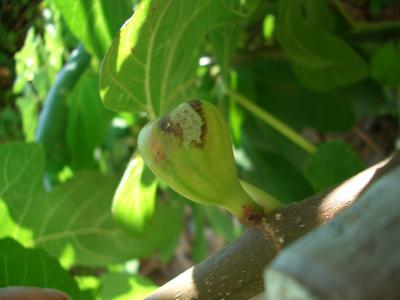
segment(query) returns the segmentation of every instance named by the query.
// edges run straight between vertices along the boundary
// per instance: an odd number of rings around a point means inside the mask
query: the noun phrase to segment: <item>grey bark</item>
[[[374,183],[357,201],[354,205],[333,220],[317,229],[283,251],[271,264],[266,273],[266,284],[267,298],[271,300],[299,299],[336,299],[347,300],[400,299],[400,167],[397,167]]]
[[[195,299],[246,300],[263,292],[264,288],[263,281],[263,274],[265,266],[285,247],[300,237],[335,217],[344,209],[351,205],[366,188],[372,182],[392,164],[386,160],[364,171],[333,189],[275,211],[264,218],[257,226],[247,229],[242,237],[228,245],[218,253],[186,271],[158,289],[145,299]]]

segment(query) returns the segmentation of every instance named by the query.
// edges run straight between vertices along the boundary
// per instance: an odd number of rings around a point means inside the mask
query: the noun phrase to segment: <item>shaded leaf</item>
[[[50,288],[57,289],[66,293],[76,300],[83,299],[77,284],[69,273],[61,267],[57,260],[47,255],[44,251],[35,249],[27,249],[11,238],[0,239],[0,251],[1,255],[0,264],[0,287],[15,286],[26,286],[44,288]]]
[[[303,0],[302,4],[304,5],[304,10],[306,14],[306,20],[304,20],[310,24],[310,26],[314,26],[322,29],[326,31],[333,31],[335,24],[334,16],[331,9],[328,5],[326,1],[314,0]]]
[[[393,42],[389,42],[382,47],[376,52],[372,58],[371,65],[371,74],[374,79],[382,84],[384,84],[393,87],[400,85],[400,48]]]
[[[300,170],[308,156],[308,154],[273,128],[261,121],[256,119],[250,115],[246,114],[243,126],[242,138],[243,142],[243,152],[242,154],[245,166],[252,165],[248,153],[246,155],[247,147],[251,147],[256,153],[268,152],[279,155],[286,159],[298,169]],[[252,183],[258,186],[255,182]]]
[[[67,62],[58,74],[55,82],[49,91],[46,97],[43,108],[40,114],[38,126],[36,134],[36,141],[42,143],[45,149],[47,162],[46,165],[46,173],[51,179],[55,180],[57,174],[62,168],[68,160],[68,153],[66,150],[66,139],[65,139],[67,123],[67,98],[70,92],[77,82],[79,78],[89,64],[89,56],[80,45],[71,54]]]
[[[203,213],[200,205],[196,203],[191,203],[193,215],[194,226],[194,230],[193,235],[194,235],[194,239],[192,247],[192,258],[194,262],[198,263],[205,259],[207,255],[207,246],[205,234],[205,229],[203,217]]]
[[[143,0],[132,17],[121,30],[114,41],[105,58],[101,73],[100,88],[103,101],[106,106],[116,111],[147,111],[151,117],[162,115],[195,94],[195,76],[199,55],[199,47],[206,33],[213,28],[242,20],[245,14],[239,9],[240,1],[208,0],[204,1],[188,0],[173,0],[159,1]]]
[[[309,5],[302,5],[304,1],[283,0],[279,8],[277,28],[277,32],[280,43],[284,50],[291,60],[295,72],[300,81],[306,86],[312,89],[319,90],[326,90],[348,85],[354,83],[367,77],[368,73],[368,69],[362,57],[355,52],[348,44],[338,37],[322,29],[316,23],[315,17],[311,16],[313,12],[320,11],[315,9],[311,10]],[[311,23],[306,20],[311,18]]]
[[[301,200],[312,194],[312,189],[311,187],[299,169],[294,166],[287,160],[283,156],[269,152],[260,152],[256,153],[250,148],[249,150],[250,145],[247,145],[248,149],[248,154],[252,164],[249,169],[244,169],[241,173],[241,177],[247,181],[264,190],[279,200],[284,203],[289,203]]]
[[[305,166],[304,173],[307,178],[313,186],[316,192],[326,189],[354,175],[364,168],[364,164],[358,154],[353,150],[351,146],[341,141],[332,141],[320,145],[316,153],[311,156],[310,157]]]
[[[102,104],[98,90],[98,75],[94,73],[91,69],[87,69],[82,75],[73,89],[71,94],[68,98],[68,116],[66,134],[68,149],[70,154],[72,166],[76,168],[95,167],[94,154],[95,148],[101,144],[105,137],[106,132],[110,124],[112,113],[106,109]]]
[[[257,59],[256,63],[250,64],[237,70],[239,85],[239,90],[250,98],[259,103],[259,105],[295,129],[300,130],[311,127],[322,132],[338,132],[350,129],[354,124],[355,121],[350,102],[359,95],[352,93],[352,89],[342,89],[333,91],[317,92],[310,91],[299,84],[288,64],[284,62],[272,61]]]
[[[113,198],[112,211],[114,217],[128,232],[133,234],[142,233],[148,225],[149,221],[153,217],[156,199],[157,181],[153,174],[145,165],[143,159],[139,154],[136,154],[130,161],[126,169]]]

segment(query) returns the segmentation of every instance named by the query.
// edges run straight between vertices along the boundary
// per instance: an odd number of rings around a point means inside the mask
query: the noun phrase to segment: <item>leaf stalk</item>
[[[254,115],[286,137],[309,154],[312,154],[316,152],[316,147],[295,131],[270,113],[264,110],[258,106],[252,101],[244,96],[233,90],[228,88],[225,92],[235,101]]]

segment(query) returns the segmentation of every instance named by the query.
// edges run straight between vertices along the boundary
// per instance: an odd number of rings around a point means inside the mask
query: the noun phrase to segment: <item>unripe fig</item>
[[[238,217],[242,223],[249,224],[263,215],[262,208],[246,194],[239,182],[235,165],[229,133],[223,117],[219,110],[213,105],[205,101],[193,100],[181,104],[167,115],[149,123],[140,131],[138,144],[139,150],[149,168],[161,179],[173,189],[190,200],[200,203],[217,205],[225,208]]]

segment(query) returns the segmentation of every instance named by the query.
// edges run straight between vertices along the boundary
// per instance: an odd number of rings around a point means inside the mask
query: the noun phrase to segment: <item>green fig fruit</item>
[[[167,115],[151,122],[144,127],[139,134],[138,149],[150,169],[162,180],[178,193],[195,202],[216,205],[223,207],[238,217],[243,224],[250,224],[263,215],[263,210],[243,189],[239,181],[235,165],[229,133],[223,117],[219,110],[213,104],[203,101],[193,100],[181,104]]]

